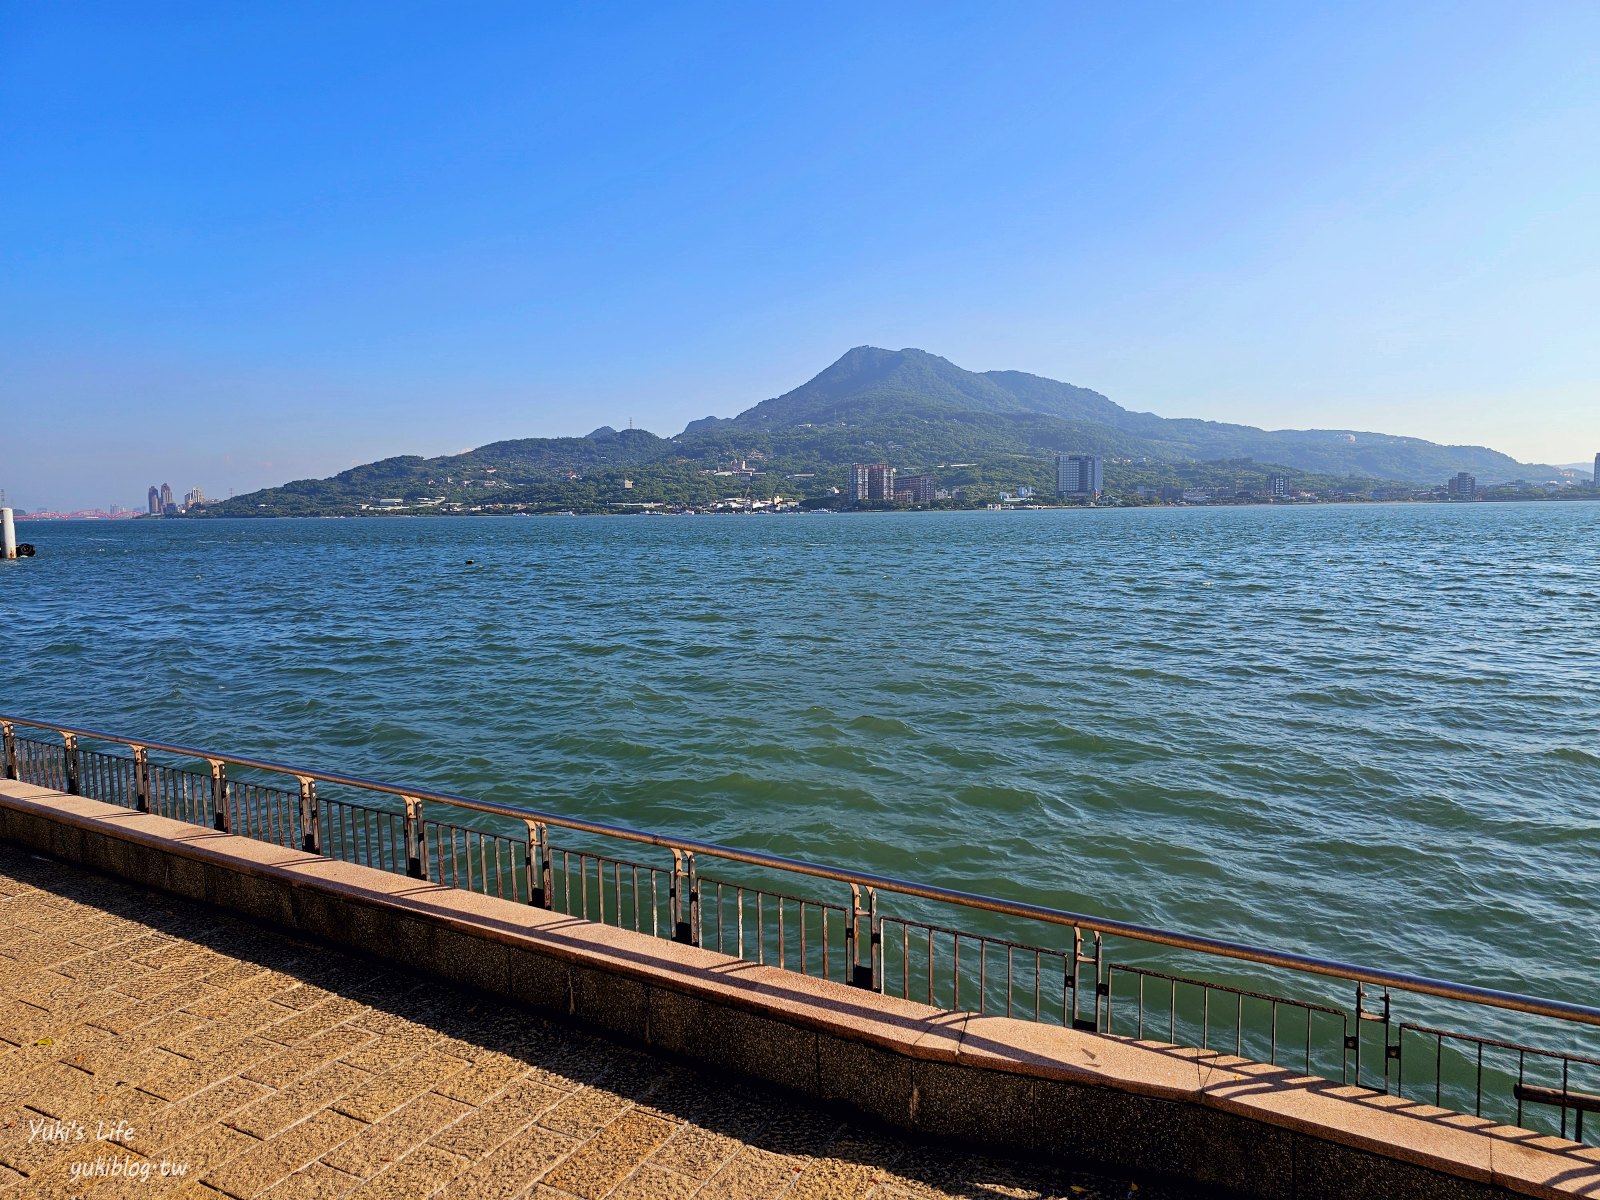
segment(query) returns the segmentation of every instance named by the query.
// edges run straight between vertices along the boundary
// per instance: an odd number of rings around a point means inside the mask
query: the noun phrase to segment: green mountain
[[[343,511],[388,500],[428,506],[589,508],[644,502],[700,504],[737,491],[820,497],[841,485],[850,462],[887,461],[904,470],[937,468],[940,487],[1049,486],[1054,451],[1095,452],[1107,456],[1107,486],[1160,479],[1189,482],[1203,463],[1251,480],[1270,466],[1329,481],[1376,481],[1428,486],[1464,469],[1484,483],[1521,478],[1553,479],[1557,468],[1521,463],[1488,448],[1439,445],[1419,439],[1348,430],[1265,430],[1244,426],[1132,412],[1090,389],[1016,371],[970,372],[925,351],[857,347],[800,387],[730,417],[693,421],[676,437],[604,427],[582,438],[528,438],[493,443],[462,454],[429,459],[406,455],[355,468],[328,479],[298,481],[208,506],[208,515],[259,515]]]
[[[942,358],[917,350],[890,351],[859,346],[799,389],[757,405],[727,422],[712,418],[693,423],[686,432],[721,428],[778,430],[803,423],[879,424],[894,418],[933,421],[980,413],[1012,418],[1008,425],[1027,425],[1026,417],[1055,417],[1064,427],[1036,427],[1040,448],[1049,448],[1063,436],[1074,438],[1072,449],[1131,455],[1167,461],[1232,459],[1247,457],[1312,471],[1433,484],[1463,469],[1492,481],[1534,474],[1554,475],[1555,467],[1519,464],[1511,457],[1483,447],[1443,446],[1420,439],[1349,430],[1262,430],[1253,427],[1132,412],[1092,390],[1017,371],[968,372]]]

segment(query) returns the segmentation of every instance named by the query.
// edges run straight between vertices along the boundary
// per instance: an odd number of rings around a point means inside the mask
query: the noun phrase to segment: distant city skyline
[[[581,434],[602,423],[669,433],[789,390],[851,345],[917,346],[977,369],[1019,369],[1095,388],[1130,409],[1279,428],[1349,427],[1496,448],[1526,462],[1588,463],[1600,443],[1600,347],[1590,316],[1600,281],[1600,157],[1582,152],[1600,121],[1600,6],[1563,0],[1537,5],[1336,3],[1312,9],[1253,4],[1198,10],[1023,1],[998,12],[948,4],[741,10],[499,6],[401,11],[358,3],[293,13],[266,6],[187,12],[107,6],[11,6],[0,51],[0,103],[10,115],[0,216],[9,256],[0,283],[0,398],[8,444],[27,447],[0,467],[18,506],[137,505],[145,462],[225,496],[401,454],[438,455],[506,438]]]

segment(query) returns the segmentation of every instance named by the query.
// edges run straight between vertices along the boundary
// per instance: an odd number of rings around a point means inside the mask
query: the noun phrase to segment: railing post
[[[1346,1032],[1346,1049],[1353,1052],[1355,1080],[1356,1086],[1364,1086],[1362,1078],[1362,1022],[1378,1022],[1384,1026],[1384,1043],[1385,1053],[1382,1068],[1384,1076],[1384,1092],[1388,1090],[1389,1060],[1398,1057],[1398,1049],[1391,1050],[1389,1043],[1389,1030],[1391,1019],[1391,997],[1386,987],[1382,994],[1382,1011],[1371,1011],[1366,1008],[1367,987],[1357,980],[1353,1034]]]
[[[64,752],[64,762],[65,788],[67,795],[81,795],[80,764],[76,734],[62,733]]]
[[[547,825],[541,822],[526,821],[528,836],[525,853],[526,901],[530,906],[547,909],[553,908],[552,867]]]
[[[419,879],[426,878],[425,867],[427,853],[426,838],[420,800],[409,796],[402,797],[406,808],[403,826],[407,857],[407,875]]]
[[[320,817],[315,780],[305,776],[299,776],[299,804],[302,835],[302,847],[304,851],[321,854]]]
[[[134,775],[135,807],[136,811],[146,813],[151,811],[151,794],[148,749],[140,744],[133,747],[134,755]]]
[[[1387,989],[1384,994],[1384,1006],[1382,1018],[1384,1024],[1385,1052],[1385,1093],[1389,1091],[1390,1062],[1394,1063],[1395,1083],[1394,1090],[1396,1095],[1400,1094],[1403,1081],[1403,1065],[1401,1061],[1401,1048],[1402,1030],[1395,1028],[1391,1022],[1392,1012],[1391,999]],[[1391,1043],[1389,1039],[1392,1029],[1395,1040]],[[1578,1116],[1581,1123],[1581,1109]]]
[[[879,990],[882,982],[879,967],[881,940],[881,926],[878,918],[876,888],[866,887],[866,907],[861,903],[862,891],[860,885],[852,884],[851,916],[846,925],[847,952],[846,960],[850,965],[852,986],[868,990]],[[865,945],[867,952],[865,965],[860,960],[860,951]]]
[[[211,793],[214,818],[214,830],[227,833],[231,831],[231,819],[228,806],[226,769],[222,760],[208,759],[211,781]]]
[[[1096,932],[1094,936],[1095,954],[1095,992],[1096,1002],[1094,1019],[1097,1031],[1109,1032],[1109,1023],[1111,999],[1110,995],[1111,983],[1104,958],[1102,934]]]
[[[17,758],[17,749],[14,723],[9,722],[0,722],[0,765],[4,778],[15,780],[20,779]]]
[[[1090,930],[1089,942],[1090,950],[1085,951],[1085,938],[1081,927],[1074,925],[1074,946],[1066,985],[1071,994],[1071,1010],[1068,1015],[1072,1029],[1095,1033],[1100,1027],[1102,998],[1109,996],[1109,985],[1104,978],[1101,936],[1097,931]],[[1086,965],[1093,966],[1091,1017],[1081,1017],[1081,968]]]
[[[673,874],[669,895],[674,931],[673,940],[679,943],[698,946],[700,942],[700,899],[698,882],[693,853],[673,848],[674,859]]]

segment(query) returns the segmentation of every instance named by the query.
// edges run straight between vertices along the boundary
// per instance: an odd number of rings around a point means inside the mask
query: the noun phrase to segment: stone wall
[[[1265,1200],[1600,1195],[1600,1151],[1272,1067],[1204,1052],[1008,1019],[947,1012],[579,919],[271,845],[14,782],[0,782],[0,837],[91,868],[436,974],[645,1046],[852,1109],[914,1133],[1212,1184]]]

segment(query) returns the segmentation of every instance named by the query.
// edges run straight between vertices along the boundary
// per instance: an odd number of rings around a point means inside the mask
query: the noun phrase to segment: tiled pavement
[[[913,1200],[1054,1196],[1095,1200],[1175,1196],[1163,1189],[924,1144],[855,1125],[815,1107],[641,1054],[473,994],[266,930],[201,906],[117,883],[0,843],[0,1200],[55,1197],[360,1198],[462,1197],[471,1200],[755,1200],[760,1197]]]

